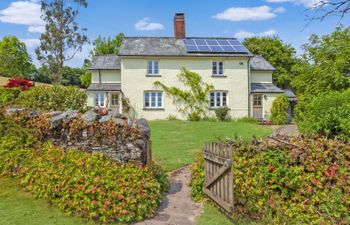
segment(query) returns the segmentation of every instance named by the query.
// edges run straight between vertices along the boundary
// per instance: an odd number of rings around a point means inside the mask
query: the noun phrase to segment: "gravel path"
[[[190,174],[190,167],[184,167],[172,173],[170,180],[170,187],[158,209],[155,217],[151,219],[141,222],[134,224],[135,225],[195,225],[195,220],[200,214],[202,210],[202,204],[196,203],[192,201],[190,193],[192,192],[189,186]]]

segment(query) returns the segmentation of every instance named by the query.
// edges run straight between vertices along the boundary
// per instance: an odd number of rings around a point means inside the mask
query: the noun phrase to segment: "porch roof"
[[[279,88],[275,86],[271,83],[251,83],[251,93],[283,93],[284,91]]]
[[[101,83],[92,83],[87,89],[87,91],[121,91],[121,84],[119,83],[99,84]]]

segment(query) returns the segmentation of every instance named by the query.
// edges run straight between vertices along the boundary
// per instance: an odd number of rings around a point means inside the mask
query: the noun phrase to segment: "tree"
[[[312,35],[309,40],[309,43],[303,46],[304,51],[301,62],[298,66],[297,69],[298,76],[293,80],[292,85],[298,94],[313,96],[321,94],[325,92],[334,91],[339,91],[344,90],[350,87],[350,40],[350,27],[346,28],[340,26],[331,34],[322,36]]]
[[[96,40],[94,40],[93,44],[94,48],[91,53],[93,55],[106,55],[111,54],[118,55],[119,53],[120,48],[122,44],[122,41],[125,35],[123,33],[119,33],[118,35],[111,39],[109,36],[106,40],[106,38],[102,38],[100,35]]]
[[[80,33],[87,30],[85,29],[80,30],[77,22],[76,21],[78,14],[78,9],[73,9],[72,7],[73,3],[78,6],[87,7],[87,0],[74,0],[70,2],[63,0],[41,0],[42,18],[46,22],[45,31],[42,35],[41,33],[40,41],[41,41],[40,45],[36,50],[37,58],[42,64],[47,66],[50,72],[50,78],[53,83],[60,83],[64,72],[64,63],[70,60],[75,56],[77,52],[81,51],[83,46],[88,40],[87,36]]]
[[[271,110],[271,116],[270,118],[273,124],[280,125],[282,125],[287,123],[287,110],[289,106],[289,101],[287,96],[283,94],[283,95],[278,96],[273,102]]]
[[[295,49],[291,45],[283,43],[282,40],[277,37],[251,37],[253,38],[248,38],[243,41],[244,46],[246,46],[252,54],[259,55],[266,59],[269,63],[277,69],[273,74],[273,81],[276,86],[283,88],[290,88],[290,83],[294,75],[293,70],[293,66],[296,62],[295,55]]]
[[[209,106],[207,97],[210,91],[215,88],[212,85],[204,82],[199,74],[188,70],[186,68],[182,68],[180,73],[178,75],[179,80],[184,86],[189,88],[186,90],[182,90],[177,87],[170,87],[158,81],[154,82],[155,86],[162,88],[167,95],[172,97],[175,104],[176,104],[180,107],[179,112],[186,114],[189,120],[196,121],[200,120],[205,115],[207,110]]]
[[[32,72],[35,68],[27,51],[25,43],[21,42],[17,37],[13,36],[5,36],[0,42],[0,76],[11,77],[19,77],[30,78]]]
[[[91,72],[87,71],[85,71],[85,72],[81,77],[80,75],[80,80],[81,86],[86,88],[90,85],[92,80],[92,76]]]
[[[311,21],[316,20],[322,21],[327,18],[331,16],[337,16],[341,18],[339,19],[343,19],[346,15],[350,13],[350,0],[323,0],[321,1],[317,1],[314,6],[310,9],[308,14],[307,15],[307,16]]]

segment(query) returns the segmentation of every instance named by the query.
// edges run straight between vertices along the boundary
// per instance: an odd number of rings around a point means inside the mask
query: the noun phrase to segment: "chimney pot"
[[[184,39],[186,37],[185,32],[185,14],[183,13],[176,13],[174,19],[174,35],[176,39]]]

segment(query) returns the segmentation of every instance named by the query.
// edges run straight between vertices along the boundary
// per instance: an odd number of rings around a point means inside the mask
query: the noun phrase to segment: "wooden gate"
[[[218,143],[210,143],[206,145],[204,150],[205,168],[205,183],[203,188],[203,192],[211,199],[216,203],[230,215],[232,215],[233,211],[233,185],[232,164],[232,146],[230,147],[229,145]]]

